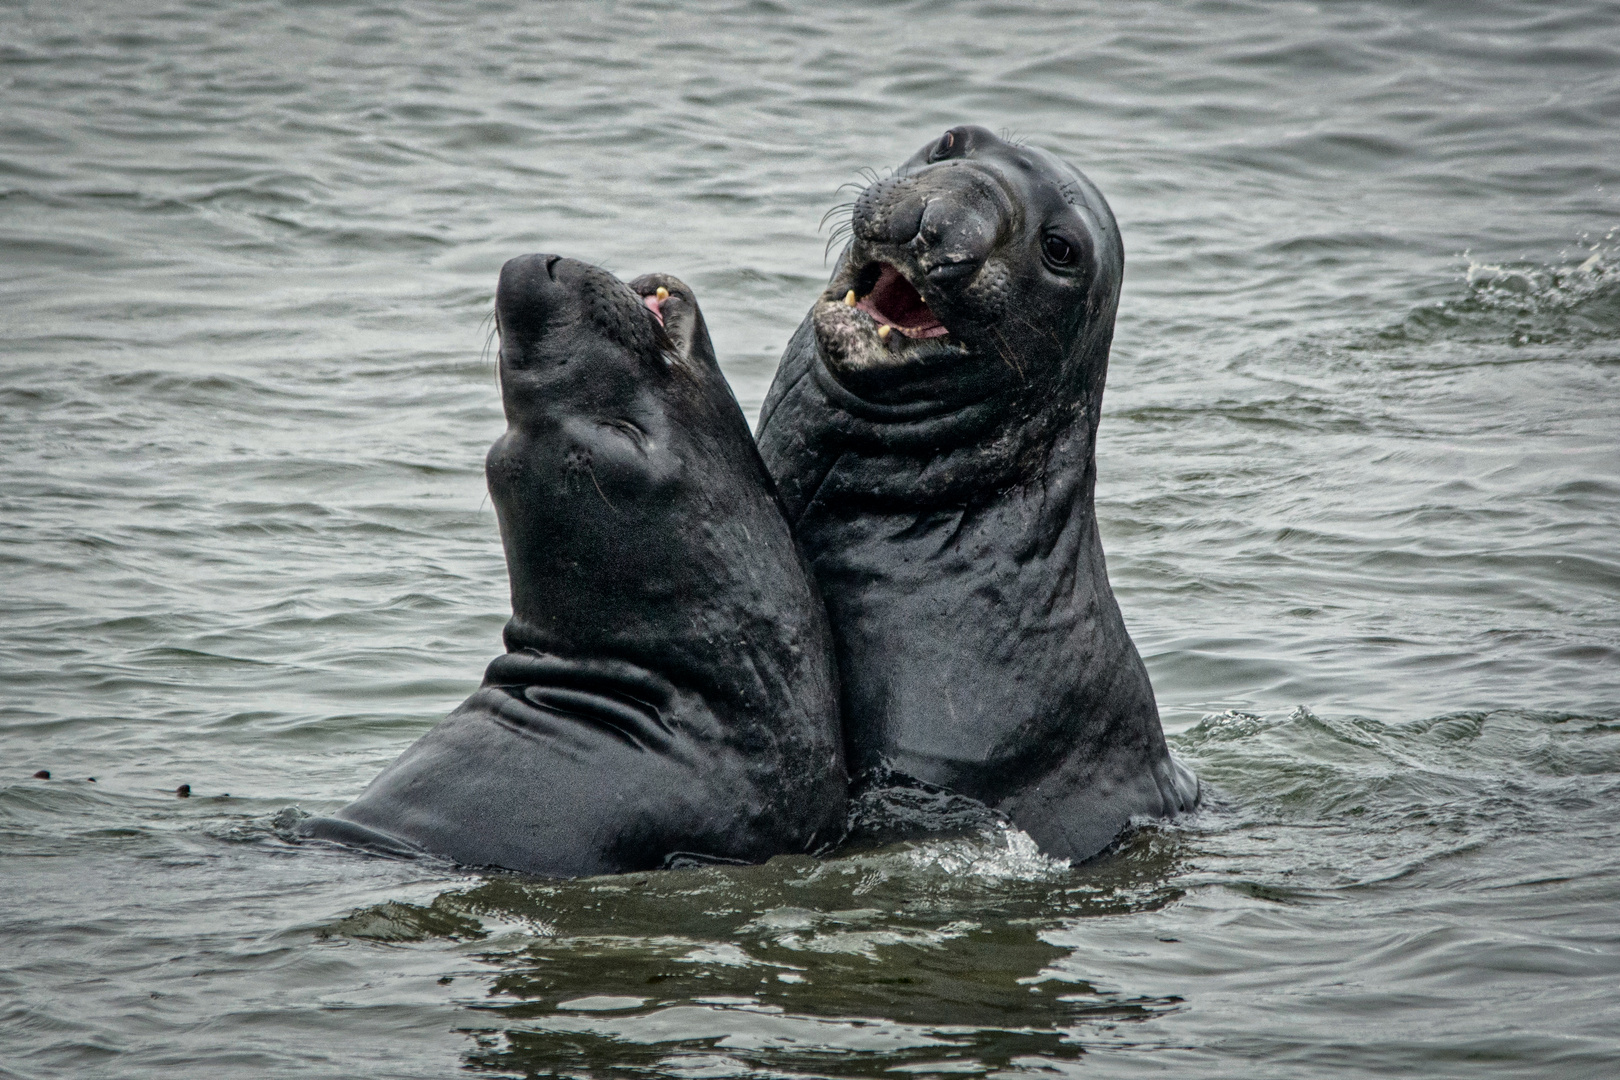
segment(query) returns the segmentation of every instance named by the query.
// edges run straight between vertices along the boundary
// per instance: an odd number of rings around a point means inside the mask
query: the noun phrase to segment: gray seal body
[[[507,653],[489,665],[481,689],[386,768],[356,801],[329,817],[306,820],[302,834],[388,850],[431,852],[465,864],[560,876],[592,875],[698,862],[758,862],[780,853],[816,851],[838,840],[848,789],[837,712],[837,682],[826,614],[736,402],[721,373],[694,296],[675,278],[653,274],[626,285],[599,268],[538,254],[506,263],[497,293],[501,389],[509,428],[488,453],[486,472],[507,558],[514,612],[504,632]]]
[[[1199,784],[1166,746],[1149,680],[1109,585],[1094,507],[1095,439],[1123,268],[1119,230],[1103,197],[1081,173],[1045,151],[1007,143],[980,127],[959,127],[865,189],[853,207],[852,236],[825,291],[789,344],[762,411],[756,438],[801,545],[814,567],[833,623],[850,768],[869,777],[908,777],[973,797],[1006,814],[1048,853],[1079,861],[1101,852],[1136,816],[1168,816],[1195,805]]]

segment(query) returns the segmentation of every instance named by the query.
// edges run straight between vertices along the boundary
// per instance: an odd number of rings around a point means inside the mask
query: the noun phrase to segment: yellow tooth
[[[670,294],[666,287],[659,286],[656,291],[656,299],[660,302],[667,300]]]
[[[890,334],[892,329],[889,325],[883,325],[878,328],[878,335],[881,339],[886,340]]]
[[[852,288],[846,294],[844,301],[847,306],[855,306],[856,302],[856,296],[855,292]]]

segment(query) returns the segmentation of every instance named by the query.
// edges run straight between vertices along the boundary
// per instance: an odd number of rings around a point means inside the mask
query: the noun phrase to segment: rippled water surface
[[[126,0],[65,5],[9,1],[0,18],[0,1077],[891,1076],[1616,1076],[1620,1059],[1620,17],[1613,4],[387,3]],[[698,290],[739,400],[756,412],[781,349],[827,274],[820,218],[864,167],[884,169],[959,121],[1004,129],[1080,164],[1112,200],[1127,243],[1127,275],[1102,429],[1098,502],[1116,592],[1150,669],[1173,745],[1205,781],[1199,813],[1134,832],[1103,860],[1071,870],[996,828],[769,865],[556,883],[285,843],[277,820],[336,808],[475,686],[507,614],[504,566],[480,465],[502,427],[486,322],[500,262],[537,249],[685,277]]]

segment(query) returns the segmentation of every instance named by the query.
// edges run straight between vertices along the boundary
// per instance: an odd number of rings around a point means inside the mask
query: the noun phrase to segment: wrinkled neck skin
[[[1074,362],[1066,406],[1053,407],[1050,388],[1007,387],[983,400],[914,420],[859,401],[830,372],[807,321],[794,338],[757,434],[767,464],[778,477],[789,520],[818,577],[832,618],[842,680],[852,772],[890,771],[946,787],[998,807],[1028,780],[1057,765],[1047,746],[1108,743],[1104,728],[1144,725],[1162,745],[1152,693],[1109,586],[1094,508],[1096,421],[1108,336],[1095,336],[1086,362]],[[1089,715],[1084,736],[1075,731],[1076,718]]]
[[[899,400],[871,400],[847,385],[833,371],[815,333],[812,315],[805,320],[788,344],[777,379],[763,406],[756,438],[778,485],[790,524],[796,524],[813,506],[822,514],[842,508],[924,515],[968,507],[1008,490],[1042,482],[1054,469],[1066,472],[1091,470],[1111,329],[1079,343],[1073,351],[1086,354],[1068,365],[1069,379],[1026,379],[1014,373],[988,380],[966,399],[931,393]]]

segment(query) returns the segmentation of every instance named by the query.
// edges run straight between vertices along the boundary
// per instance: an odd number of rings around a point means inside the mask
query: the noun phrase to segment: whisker
[[[1048,339],[1061,348],[1062,340],[1055,330],[1038,326],[1023,317],[1012,313],[1010,317],[1027,329],[1039,335]]]
[[[854,202],[846,202],[835,205],[826,211],[822,217],[818,228],[825,226],[828,220],[843,211],[849,210],[852,211],[854,206]]]
[[[496,312],[493,307],[480,322],[479,326],[481,331],[487,324],[488,330],[485,335],[480,357],[481,363],[488,362],[491,345],[498,338],[499,328],[496,322]]]
[[[831,247],[838,241],[839,237],[835,235],[835,236],[829,238],[824,249],[824,266],[830,255]]]
[[[1024,371],[1011,358],[1013,351],[999,329],[992,328],[992,332],[1003,347],[998,353],[999,357],[1018,377],[1020,381],[1026,381]]]
[[[853,217],[859,198],[871,185],[880,181],[880,175],[874,168],[867,166],[856,170],[859,181],[852,180],[840,185],[836,190],[840,194],[850,190],[859,193],[856,200],[838,203],[825,212],[818,226],[818,230],[827,228],[829,221],[833,222],[824,250],[824,264],[830,257],[832,247],[848,240],[853,236]]]

